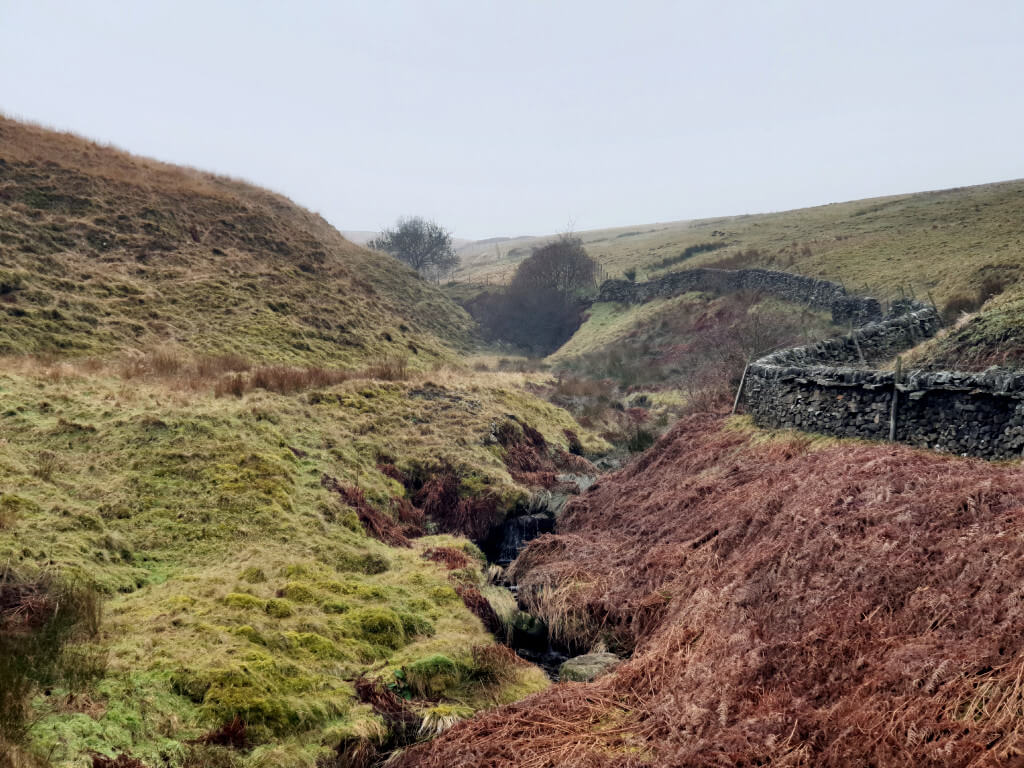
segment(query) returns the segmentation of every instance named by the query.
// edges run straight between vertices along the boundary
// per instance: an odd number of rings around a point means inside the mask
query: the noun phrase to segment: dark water
[[[516,559],[529,542],[542,535],[555,532],[557,516],[568,500],[569,496],[542,491],[534,495],[517,516],[508,519],[500,526],[492,530],[486,541],[480,544],[489,561],[505,568]],[[580,652],[551,642],[547,628],[537,619],[528,615],[521,615],[520,620],[505,641],[519,656],[541,667],[553,681],[557,681],[559,669],[563,662]],[[564,476],[577,484],[581,492],[594,482],[594,478],[582,476]],[[520,610],[524,610],[515,585],[506,584],[517,600]]]
[[[543,534],[555,532],[555,518],[545,513],[536,513],[510,519],[505,523],[500,540],[496,548],[496,556],[494,561],[504,568],[517,558],[522,549],[532,540]]]
[[[530,541],[546,533],[553,533],[555,529],[555,516],[546,510],[507,519],[500,530],[490,537],[485,549],[488,559],[504,568],[514,561]],[[542,668],[552,680],[557,681],[559,668],[570,656],[566,649],[558,648],[551,643],[546,626],[534,617],[529,617],[514,627],[505,641],[520,657]],[[516,598],[521,611],[524,607],[519,603],[516,585],[506,584]]]
[[[569,653],[559,651],[550,645],[545,651],[539,652],[524,648],[513,648],[518,656],[542,668],[552,681],[558,682],[560,666],[571,657]]]

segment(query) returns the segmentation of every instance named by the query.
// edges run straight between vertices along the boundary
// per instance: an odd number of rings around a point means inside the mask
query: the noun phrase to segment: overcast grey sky
[[[379,229],[404,213],[431,216],[463,237],[549,233],[571,225],[579,229],[781,209],[879,195],[1024,177],[1024,1],[861,0],[681,2],[367,0],[363,2],[184,0],[0,0],[0,112],[76,132],[138,153],[238,176],[284,193],[345,229]]]

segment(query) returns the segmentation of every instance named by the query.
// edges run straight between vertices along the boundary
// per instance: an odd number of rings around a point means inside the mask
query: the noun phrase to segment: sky
[[[156,158],[239,177],[288,195],[344,230],[378,230],[405,214],[431,217],[461,237],[516,236],[795,208],[831,202],[1024,177],[1024,1],[739,0],[721,1],[431,0],[279,0],[0,0],[0,111]]]

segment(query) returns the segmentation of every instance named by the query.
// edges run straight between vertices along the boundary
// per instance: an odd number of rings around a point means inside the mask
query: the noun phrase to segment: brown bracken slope
[[[1020,764],[1024,750],[1024,477],[1019,467],[935,455],[907,448],[786,436],[766,440],[743,425],[699,415],[679,424],[641,459],[597,485],[570,507],[556,534],[532,542],[513,569],[523,595],[567,639],[584,645],[599,638],[633,658],[593,684],[568,683],[464,723],[402,757],[403,767],[680,766],[976,766]]]

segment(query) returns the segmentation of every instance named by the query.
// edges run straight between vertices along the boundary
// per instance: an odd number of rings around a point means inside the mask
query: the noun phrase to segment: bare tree
[[[495,292],[484,292],[463,305],[480,324],[488,337],[509,342],[538,354],[545,354],[556,349],[569,338],[582,323],[586,304],[582,295],[594,287],[599,268],[597,262],[586,253],[579,238],[564,234],[553,242],[535,249],[530,257],[519,264],[508,288]]]
[[[439,282],[443,276],[452,274],[459,264],[459,259],[454,250],[451,233],[436,222],[419,217],[405,217],[399,219],[395,227],[383,230],[380,235],[367,243],[368,247],[387,252],[417,270],[420,274]]]

